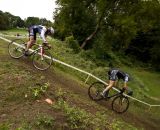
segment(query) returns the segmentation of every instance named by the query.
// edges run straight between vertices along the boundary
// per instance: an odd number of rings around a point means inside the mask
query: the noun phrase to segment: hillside
[[[104,130],[107,129],[111,130],[114,129],[144,129],[149,130],[156,129],[158,130],[160,127],[159,123],[160,119],[159,112],[159,108],[153,108],[149,109],[148,107],[131,100],[131,104],[129,110],[122,115],[117,114],[112,111],[110,105],[110,101],[106,102],[102,102],[96,103],[90,100],[88,96],[87,91],[88,85],[84,84],[83,79],[81,74],[75,74],[76,72],[67,73],[67,69],[57,64],[45,72],[38,71],[31,65],[31,60],[25,57],[19,60],[12,59],[8,54],[7,49],[7,42],[0,40],[0,77],[1,89],[0,96],[1,94],[0,107],[0,129],[15,130],[23,130],[27,129],[36,130],[43,129],[41,130],[58,129],[90,129]],[[61,56],[61,60],[65,60],[71,62],[68,55],[64,56],[65,51],[69,53],[73,51],[68,48],[59,55],[61,47],[57,44],[53,44],[54,48],[52,49],[57,50],[54,54],[56,57]],[[48,98],[52,99],[53,103],[52,105],[47,104],[44,100]],[[152,96],[159,98],[157,93],[153,89]],[[142,74],[137,71],[135,74],[140,76]],[[154,101],[150,99],[153,103],[159,103],[159,101]],[[153,75],[148,72],[145,73],[149,75],[152,77]],[[138,77],[136,83],[142,82],[142,79],[138,82]],[[155,85],[159,83],[154,82]],[[76,57],[76,55],[72,57],[74,58]],[[145,85],[147,82],[143,82]],[[159,77],[158,73],[156,76]],[[88,84],[92,81],[91,79]],[[150,87],[150,83],[148,87]]]

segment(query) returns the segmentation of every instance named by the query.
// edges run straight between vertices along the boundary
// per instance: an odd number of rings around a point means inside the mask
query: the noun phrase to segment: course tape
[[[53,60],[53,61],[64,65],[70,68],[74,69],[87,75],[88,75],[87,80],[90,76],[103,83],[106,85],[108,85],[108,84],[99,78],[90,73],[87,72],[78,68],[73,66],[61,61],[54,58],[51,59]],[[153,105],[140,100],[125,94],[124,95],[134,100],[146,105],[150,107],[160,107],[160,105]],[[5,40],[3,41],[11,42],[11,40],[9,40],[0,36],[0,39]],[[50,57],[46,55],[43,55],[47,58],[52,58]],[[19,44],[15,43],[14,42],[15,45],[20,46]],[[115,88],[113,88],[114,90],[118,91],[120,91]],[[31,48],[30,51],[33,51]]]

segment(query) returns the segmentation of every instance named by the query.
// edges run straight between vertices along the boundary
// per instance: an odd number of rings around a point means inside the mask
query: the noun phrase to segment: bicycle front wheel
[[[112,110],[113,110],[118,113],[122,113],[126,112],[129,106],[129,101],[127,97],[121,95],[116,97],[115,97],[112,102]]]
[[[25,42],[23,40],[19,39],[15,39],[13,40],[9,43],[8,48],[9,55],[13,58],[17,59],[22,57],[24,54],[25,46]]]
[[[101,94],[106,87],[106,85],[101,82],[94,82],[93,85],[92,83],[88,89],[88,94],[91,99],[95,101],[98,101],[103,99],[103,96],[102,98]]]
[[[34,67],[38,69],[39,70],[43,70],[41,71],[48,69],[52,64],[52,55],[48,52],[46,50],[45,55],[47,56],[41,56],[37,51],[33,56],[32,62],[34,66]]]

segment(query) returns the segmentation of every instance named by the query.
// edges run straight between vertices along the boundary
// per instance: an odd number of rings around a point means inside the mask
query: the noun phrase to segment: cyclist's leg
[[[29,31],[29,41],[27,42],[27,46],[25,50],[26,51],[30,50],[28,49],[32,47],[32,46],[36,41],[36,31],[35,33],[34,29],[30,28]]]
[[[115,82],[116,81],[110,80],[109,79],[109,84],[103,91],[101,95],[104,97],[107,97],[108,95],[109,90],[114,86]]]
[[[28,56],[29,54],[29,50],[36,41],[36,31],[35,33],[34,29],[31,28],[29,31],[29,42],[28,40],[27,45],[25,49],[25,56]]]
[[[27,43],[26,51],[27,50],[29,50],[36,41],[34,37],[35,36],[30,36],[30,39]]]
[[[25,49],[25,56],[29,56],[30,55],[29,50],[35,42],[34,37],[35,36],[30,36],[30,38],[28,39],[30,39],[27,43],[27,45]]]
[[[116,75],[117,73],[114,71],[112,72],[111,73],[108,78],[109,78],[109,85],[104,89],[102,93],[103,97],[108,96],[109,91],[116,83],[116,82],[118,79]]]

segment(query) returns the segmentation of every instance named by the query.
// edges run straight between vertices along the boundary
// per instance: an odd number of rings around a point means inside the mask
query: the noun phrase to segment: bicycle
[[[92,83],[88,89],[88,94],[91,99],[95,101],[105,100],[109,100],[109,99],[113,98],[112,103],[112,110],[118,113],[122,113],[126,112],[129,107],[129,101],[128,97],[127,97],[123,95],[123,91],[121,89],[120,92],[117,92],[113,94],[110,93],[110,90],[108,96],[105,98],[101,96],[101,94],[106,87],[106,85],[104,83],[100,82],[95,82],[93,83]]]
[[[30,56],[32,56],[32,62],[33,66],[39,70],[43,70],[41,71],[48,69],[52,64],[52,56],[47,50],[51,49],[50,48],[44,44],[40,45],[35,43],[35,44],[32,45],[36,45],[39,47],[35,47],[36,49],[32,51],[29,55]],[[25,54],[25,49],[27,45],[27,43],[26,43],[21,39],[15,39],[13,40],[9,43],[8,48],[9,55],[13,58],[18,59],[24,56]]]

